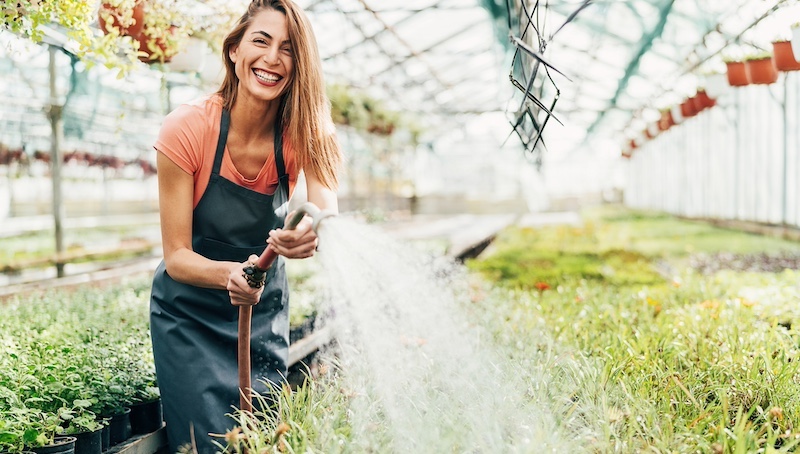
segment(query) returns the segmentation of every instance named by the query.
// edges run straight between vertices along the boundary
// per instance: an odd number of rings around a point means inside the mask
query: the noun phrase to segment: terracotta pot
[[[150,64],[159,62],[166,63],[170,62],[174,54],[174,50],[169,48],[167,40],[163,37],[152,38],[146,34],[144,29],[136,38],[139,43],[139,51],[147,54],[139,57],[140,61]],[[172,25],[167,33],[174,34],[178,27]]]
[[[716,104],[715,100],[709,97],[708,93],[704,90],[699,90],[693,99],[694,101],[695,107],[698,112],[708,108],[712,107]]]
[[[792,43],[789,41],[772,42],[773,48],[773,52],[776,68],[781,71],[793,71],[800,70],[800,63],[795,58],[792,48]]]
[[[120,26],[121,17],[124,15],[122,11],[108,3],[102,3],[98,12],[98,23],[100,28],[104,34],[108,34],[114,27],[119,28],[120,35],[125,35],[135,37],[141,33],[144,27],[145,5],[145,1],[141,0],[136,3],[133,9],[132,16],[132,23],[126,27]],[[110,18],[110,23],[107,23],[106,18]]]
[[[777,81],[778,77],[778,73],[774,61],[771,57],[755,60],[748,60],[746,66],[748,77],[752,84],[771,84]]]
[[[675,123],[673,119],[672,114],[670,110],[666,110],[661,112],[661,117],[658,122],[658,126],[661,131],[666,131],[671,127],[675,125]]]
[[[695,106],[693,98],[687,98],[680,105],[681,109],[681,113],[684,118],[689,118],[695,116],[698,112]]]
[[[731,86],[745,86],[750,84],[749,76],[744,62],[726,62],[728,82]]]
[[[713,74],[706,76],[705,80],[706,92],[711,99],[716,99],[725,94],[730,88],[726,74],[718,73],[720,74]]]

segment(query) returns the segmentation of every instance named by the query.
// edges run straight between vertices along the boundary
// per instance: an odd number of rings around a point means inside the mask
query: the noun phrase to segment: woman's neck
[[[274,132],[275,119],[278,114],[279,100],[266,101],[255,100],[247,96],[242,96],[240,92],[235,103],[231,110],[231,129],[235,130],[237,135],[242,139],[247,142],[269,138]]]

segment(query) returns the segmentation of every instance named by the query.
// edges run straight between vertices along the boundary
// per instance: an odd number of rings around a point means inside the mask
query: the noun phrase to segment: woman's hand
[[[312,228],[312,218],[306,215],[293,230],[277,229],[270,231],[267,243],[272,250],[280,255],[290,258],[308,258],[314,255],[318,243],[318,239],[316,233]],[[293,216],[293,212],[286,217],[289,219]]]
[[[231,304],[235,306],[251,306],[256,305],[259,301],[263,290],[263,286],[256,288],[251,287],[244,276],[244,268],[251,266],[259,259],[257,255],[251,255],[247,262],[236,264],[232,266],[228,277],[228,281],[226,287],[229,293]]]

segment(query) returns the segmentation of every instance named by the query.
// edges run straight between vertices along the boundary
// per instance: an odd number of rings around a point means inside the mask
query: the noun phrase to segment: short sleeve
[[[203,146],[204,140],[203,136],[206,128],[203,127],[205,121],[203,110],[195,105],[185,104],[180,106],[167,115],[163,122],[154,148],[166,156],[183,170],[192,175],[197,174],[202,166]]]

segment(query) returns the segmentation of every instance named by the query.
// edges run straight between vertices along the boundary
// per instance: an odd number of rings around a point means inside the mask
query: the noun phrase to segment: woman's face
[[[277,99],[288,89],[292,80],[294,59],[293,52],[289,39],[286,15],[271,8],[260,12],[255,15],[250,25],[246,30],[239,45],[230,51],[229,56],[235,65],[235,72],[239,80],[239,91],[246,90],[250,96],[263,101],[271,101]]]

